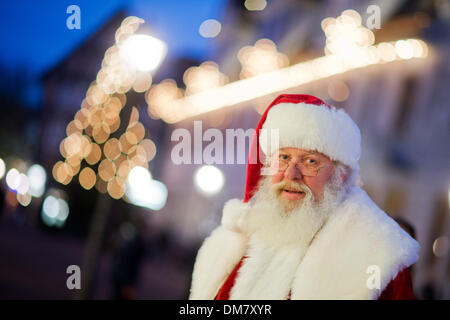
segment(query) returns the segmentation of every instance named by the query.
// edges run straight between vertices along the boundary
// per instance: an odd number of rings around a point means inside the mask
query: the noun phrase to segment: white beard
[[[286,210],[280,199],[271,188],[271,183],[270,178],[264,178],[259,189],[251,201],[251,208],[245,218],[244,225],[249,236],[263,242],[268,246],[278,247],[286,244],[299,243],[309,244],[313,237],[342,200],[343,192],[338,191],[331,183],[325,187],[323,197],[319,202],[315,202],[312,193],[308,190],[298,206],[289,211]]]
[[[249,239],[247,255],[231,292],[230,299],[287,299],[295,273],[314,237],[338,205],[342,199],[343,192],[338,192],[335,186],[331,184],[325,188],[323,197],[319,202],[315,202],[311,193],[305,195],[299,206],[287,212],[284,206],[271,188],[270,179],[266,177],[251,202],[251,208],[244,219],[243,228]]]

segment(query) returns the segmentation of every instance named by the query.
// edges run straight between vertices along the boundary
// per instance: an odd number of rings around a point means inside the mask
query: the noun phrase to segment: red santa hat
[[[329,157],[346,165],[355,170],[359,169],[358,161],[360,156],[361,135],[359,128],[344,110],[332,107],[316,97],[310,95],[282,94],[271,103],[261,117],[252,140],[247,167],[247,171],[244,202],[248,202],[256,190],[258,182],[261,178],[262,158],[270,155],[273,151],[270,145],[270,133],[272,129],[279,129],[279,148],[293,147],[321,152]],[[268,134],[260,135],[261,129],[267,130]]]

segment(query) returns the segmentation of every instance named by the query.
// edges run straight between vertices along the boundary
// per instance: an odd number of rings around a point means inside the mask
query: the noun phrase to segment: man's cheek
[[[283,174],[281,173],[276,173],[278,174],[274,174],[272,177],[272,184],[275,184],[281,182],[283,179]]]

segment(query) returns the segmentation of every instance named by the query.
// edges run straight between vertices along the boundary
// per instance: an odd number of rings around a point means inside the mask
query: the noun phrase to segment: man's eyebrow
[[[316,152],[309,152],[311,153],[307,153],[302,156],[315,155],[322,155],[320,153]]]
[[[314,151],[310,153],[308,153],[302,156],[302,158],[306,157],[307,156],[313,155],[314,157],[314,155],[319,157],[321,158],[325,158],[329,159],[330,158],[325,155],[319,152]]]

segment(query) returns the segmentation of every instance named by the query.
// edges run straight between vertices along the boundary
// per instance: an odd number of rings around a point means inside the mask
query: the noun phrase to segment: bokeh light
[[[25,194],[29,191],[29,187],[30,187],[28,178],[25,174],[21,173],[20,172],[19,179],[20,181],[18,186],[16,189],[16,191],[20,194],[24,195]]]
[[[118,176],[116,176],[109,180],[107,186],[107,191],[110,196],[115,199],[119,199],[122,198],[125,192],[124,181],[124,179]]]
[[[128,176],[128,182],[133,188],[138,189],[145,189],[148,183],[152,178],[150,172],[146,169],[142,167],[138,166],[135,166],[130,172]]]
[[[442,257],[448,254],[449,253],[450,245],[450,241],[448,237],[446,236],[442,236],[435,239],[435,241],[433,243],[433,252],[436,257]]]
[[[210,19],[203,21],[199,28],[199,32],[202,37],[207,38],[214,38],[218,36],[221,30],[221,23],[218,21],[214,19]]]
[[[3,160],[3,159],[0,158],[0,179],[2,179],[5,173],[6,168],[5,163]]]
[[[245,8],[249,11],[261,11],[265,9],[267,5],[267,1],[265,0],[245,0],[244,4]]]
[[[171,109],[171,102],[181,98],[184,96],[184,90],[178,87],[176,83],[173,79],[165,79],[160,83],[152,86],[146,93],[146,101],[148,105],[148,112],[149,116],[155,119],[159,119],[162,113],[168,117],[175,116],[177,110]]]
[[[162,41],[152,36],[141,34],[135,34],[130,36],[124,41],[119,50],[120,56],[131,66],[141,71],[152,71],[156,69],[165,57],[167,50],[166,44]]]
[[[47,226],[52,227],[62,227],[65,223],[69,214],[69,208],[68,204],[64,199],[56,197],[52,195],[50,195],[45,198],[43,202],[41,214],[42,220]]]
[[[91,165],[93,165],[99,161],[101,157],[102,153],[101,149],[99,145],[95,143],[92,143],[91,146],[91,150],[87,157],[86,158],[87,163],[88,163]]]
[[[256,42],[254,46],[244,46],[238,53],[238,58],[242,66],[242,70],[240,74],[240,78],[243,79],[251,77],[279,69],[289,65],[289,60],[287,56],[279,52],[274,42],[269,39],[261,39]]]
[[[114,178],[114,176],[116,172],[116,167],[113,161],[112,161],[108,159],[103,159],[99,165],[98,170],[99,176],[105,181],[109,181]]]
[[[384,42],[377,45],[377,51],[380,58],[386,62],[394,61],[396,57],[395,48],[392,44]]]
[[[148,139],[145,139],[141,141],[139,145],[145,150],[146,154],[147,161],[150,161],[155,157],[156,153],[156,146],[154,142],[152,140]]]
[[[17,202],[21,205],[25,207],[29,205],[31,202],[32,198],[31,194],[27,192],[27,193],[22,194],[18,193],[17,196]]]
[[[96,181],[96,175],[94,171],[91,168],[87,167],[80,172],[79,177],[79,182],[82,187],[87,190],[89,190],[95,185]]]
[[[52,172],[54,179],[58,182],[62,184],[68,184],[72,180],[73,174],[73,170],[71,166],[67,163],[66,162],[58,161],[54,166]]]
[[[405,40],[400,40],[396,42],[395,47],[397,53],[400,58],[405,59],[411,59],[414,55],[414,49],[410,42],[409,42]]]
[[[194,94],[209,89],[225,85],[229,80],[227,76],[220,72],[217,64],[211,61],[203,62],[199,67],[190,67],[185,71],[183,76],[183,80],[186,85],[186,95]]]
[[[47,176],[46,172],[44,168],[38,164],[34,164],[28,169],[27,174],[27,175],[29,182],[30,194],[34,197],[40,197],[44,194],[45,190],[46,180],[47,182]]]
[[[164,207],[167,200],[168,192],[166,186],[162,182],[152,179],[150,172],[145,168],[136,165],[130,172],[126,182],[126,196],[128,201],[134,205],[148,208],[154,210],[160,210]]]
[[[336,101],[341,102],[347,100],[349,96],[349,88],[347,84],[343,81],[339,80],[332,80],[328,85],[328,93],[331,98]]]
[[[145,134],[145,129],[142,123],[138,122],[136,123],[130,127],[128,127],[125,136],[130,145],[135,145],[141,141],[144,138]]]
[[[16,191],[19,186],[21,182],[21,178],[20,173],[17,169],[13,168],[9,170],[6,175],[6,183],[9,188],[14,191]]]
[[[107,158],[111,160],[115,160],[120,156],[121,152],[121,145],[118,139],[114,138],[110,139],[109,139],[105,144],[103,148],[104,153]]]
[[[133,90],[136,92],[143,92],[147,91],[150,87],[152,83],[152,76],[148,73],[144,73],[142,72],[137,75],[136,79],[133,84]]]
[[[210,194],[214,194],[219,192],[222,188],[224,184],[225,180],[224,176],[221,170],[214,166],[210,165],[204,165],[197,170],[194,178],[195,186],[203,193]]]

